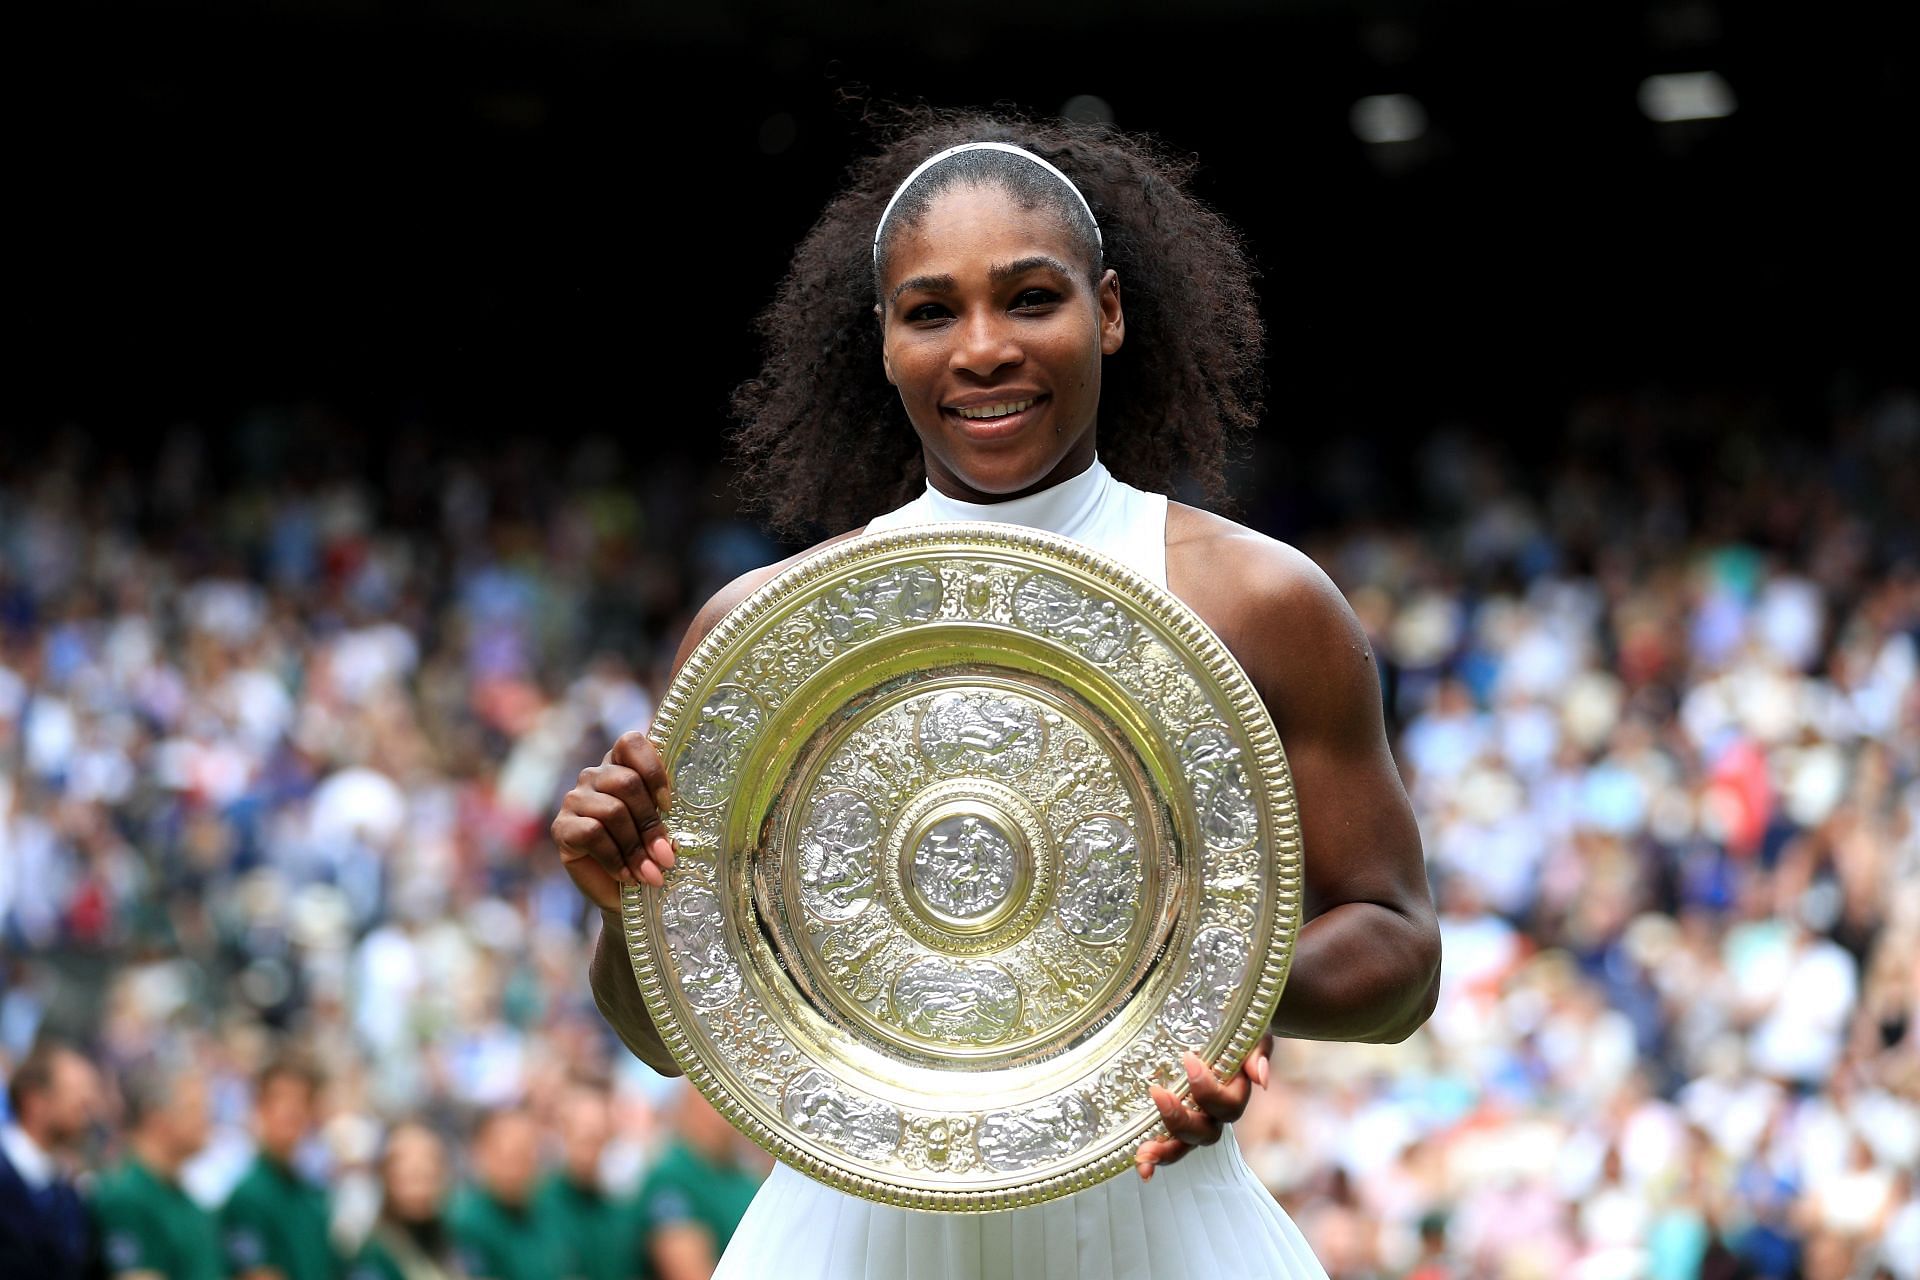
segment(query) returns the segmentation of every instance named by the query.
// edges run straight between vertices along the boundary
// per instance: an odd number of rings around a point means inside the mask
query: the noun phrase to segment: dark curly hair
[[[915,108],[892,108],[873,125],[881,148],[852,165],[847,182],[796,249],[789,271],[756,326],[767,351],[762,370],[733,393],[740,492],[776,532],[792,537],[851,527],[912,498],[924,483],[921,445],[881,367],[882,331],[875,319],[873,235],[881,213],[901,181],[927,156],[965,141],[1008,141],[1044,157],[1069,176],[1090,204],[1104,240],[1104,261],[1121,277],[1128,340],[1103,366],[1098,450],[1115,477],[1144,489],[1167,491],[1185,474],[1211,499],[1224,494],[1224,464],[1239,438],[1254,427],[1261,407],[1264,341],[1250,261],[1239,233],[1185,188],[1197,163],[1144,136],[1110,128],[1003,113]],[[1057,203],[1071,219],[1079,208],[1069,193],[1049,179],[1009,192],[1023,204]],[[924,211],[926,199],[903,200],[888,221],[888,236]],[[1011,187],[1005,169],[982,169],[983,178]]]

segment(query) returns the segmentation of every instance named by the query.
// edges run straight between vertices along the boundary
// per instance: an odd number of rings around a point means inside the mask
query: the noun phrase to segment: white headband
[[[948,148],[921,162],[900,184],[889,201],[876,225],[873,242],[874,259],[877,266],[881,234],[895,206],[906,191],[924,172],[937,163],[957,154],[977,150],[994,150],[1025,158],[1049,172],[1067,187],[1080,202],[1094,228],[1097,243],[1103,250],[1104,244],[1098,223],[1087,200],[1076,185],[1062,172],[1047,160],[1018,146],[997,142],[972,142]]]

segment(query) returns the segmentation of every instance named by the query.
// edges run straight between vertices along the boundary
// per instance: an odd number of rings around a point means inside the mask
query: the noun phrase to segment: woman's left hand
[[[1208,1066],[1191,1051],[1182,1056],[1190,1083],[1190,1098],[1185,1103],[1160,1086],[1150,1086],[1150,1095],[1167,1126],[1170,1137],[1143,1142],[1136,1152],[1136,1166],[1141,1180],[1150,1180],[1156,1167],[1176,1162],[1194,1147],[1214,1144],[1222,1135],[1224,1125],[1239,1119],[1248,1106],[1253,1083],[1265,1088],[1269,1082],[1272,1035],[1267,1034],[1248,1055],[1238,1073],[1224,1083],[1216,1080]]]

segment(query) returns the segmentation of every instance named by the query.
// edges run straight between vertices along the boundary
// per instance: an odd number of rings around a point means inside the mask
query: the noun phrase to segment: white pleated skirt
[[[1218,1280],[1222,1277],[1327,1280],[1298,1228],[1249,1169],[1229,1128],[1219,1143],[1193,1150],[1178,1163],[1160,1168],[1146,1184],[1130,1169],[1107,1182],[1040,1205],[988,1214],[951,1214],[909,1210],[873,1203],[827,1187],[784,1165],[776,1165],[732,1237],[714,1280],[1133,1280]]]

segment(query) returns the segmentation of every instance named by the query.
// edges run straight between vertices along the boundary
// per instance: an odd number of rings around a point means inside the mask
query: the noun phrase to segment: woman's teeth
[[[971,419],[988,419],[1006,416],[1023,411],[1036,402],[1033,398],[1019,401],[993,405],[959,408],[955,411],[963,417]]]

